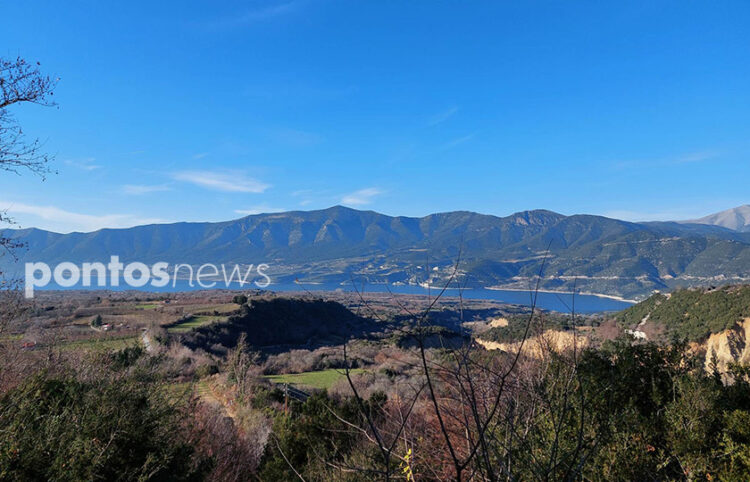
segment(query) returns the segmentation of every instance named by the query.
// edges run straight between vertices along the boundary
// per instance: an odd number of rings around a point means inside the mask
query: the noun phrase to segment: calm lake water
[[[565,312],[569,312],[575,300],[575,311],[579,313],[592,313],[610,311],[617,311],[630,307],[633,303],[592,295],[578,294],[574,296],[568,293],[554,293],[538,292],[537,297],[537,307],[544,309]],[[463,299],[483,299],[529,306],[531,302],[531,292],[521,291],[493,290],[484,289],[463,289]],[[265,291],[289,292],[294,291],[329,292],[333,291],[344,292],[355,292],[351,285],[329,284],[308,284],[302,285],[291,283],[287,284],[273,283]],[[387,286],[380,284],[368,284],[363,291],[381,293],[390,291],[394,293],[404,294],[427,295],[429,290],[419,286],[407,285],[395,285]],[[187,280],[177,280],[175,287],[171,283],[165,287],[159,288],[148,285],[141,291],[148,292],[175,292],[203,290],[196,283],[191,287]],[[51,282],[48,286],[35,290],[84,290],[101,289],[113,291],[125,291],[134,289],[128,286],[96,288],[89,288],[78,285],[68,288],[63,288]],[[443,296],[449,297],[458,295],[458,289],[448,289]],[[240,290],[244,287],[234,283],[228,289]],[[431,293],[433,297],[440,291],[432,288]],[[223,282],[216,286],[222,289],[226,288]],[[254,284],[250,288],[245,284],[244,289],[255,289]]]

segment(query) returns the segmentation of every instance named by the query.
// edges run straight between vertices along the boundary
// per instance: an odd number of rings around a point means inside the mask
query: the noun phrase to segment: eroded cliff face
[[[722,375],[726,374],[731,364],[750,365],[750,318],[746,318],[730,329],[710,335],[705,341],[690,343],[690,353],[703,357],[705,370],[711,373],[715,368]],[[579,332],[575,334],[571,331],[547,330],[543,334],[529,337],[523,345],[523,355],[542,359],[546,353],[553,352],[559,353],[573,348],[582,349],[589,347],[591,342],[590,334]],[[476,342],[488,350],[500,350],[516,354],[520,346],[520,342],[510,343],[502,343],[476,338]],[[633,336],[637,340],[641,338]]]
[[[525,356],[529,356],[535,358],[544,358],[548,353],[553,352],[559,353],[575,348],[580,350],[585,348],[589,345],[590,341],[588,337],[579,333],[575,334],[571,332],[556,330],[547,330],[543,334],[530,337],[523,343],[522,352]],[[521,346],[520,342],[510,343],[500,343],[477,338],[476,342],[488,350],[500,350],[511,353],[516,353]]]
[[[733,363],[746,364],[750,363],[750,318],[746,318],[744,321],[740,322],[731,329],[718,333],[712,334],[702,345],[701,349],[705,351],[705,365],[706,370],[712,370],[715,362],[715,368],[721,373],[726,373],[728,366]]]

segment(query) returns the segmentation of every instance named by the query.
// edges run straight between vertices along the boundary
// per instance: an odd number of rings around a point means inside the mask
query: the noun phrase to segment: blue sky
[[[573,2],[339,1],[329,0],[253,1],[65,2],[0,0],[4,20],[0,33],[0,54],[41,61],[44,71],[61,78],[55,94],[59,109],[29,106],[14,111],[28,135],[43,138],[59,172],[43,182],[33,175],[0,174],[0,201],[23,227],[37,226],[62,232],[168,221],[219,221],[265,211],[324,208],[337,204],[395,214],[417,216],[439,211],[468,210],[500,215],[541,207],[566,214],[594,213],[634,220],[688,218],[750,202],[750,3],[743,1],[709,2]]]

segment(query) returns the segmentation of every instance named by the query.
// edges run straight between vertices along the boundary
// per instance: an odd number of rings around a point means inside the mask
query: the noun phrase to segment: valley
[[[543,290],[584,292],[640,300],[657,291],[668,291],[676,288],[746,282],[750,280],[750,233],[707,224],[668,222],[633,223],[598,216],[582,215],[565,216],[545,210],[527,211],[501,217],[465,212],[440,213],[419,218],[395,217],[337,206],[330,209],[254,215],[223,223],[183,223],[142,226],[125,229],[106,229],[89,233],[58,234],[35,229],[1,231],[0,235],[26,246],[16,261],[0,257],[0,269],[15,275],[25,262],[61,263],[106,262],[114,252],[125,263],[137,261],[148,264],[160,262],[197,268],[205,263],[234,263],[245,266],[267,263],[272,284],[291,285],[298,281],[308,284],[350,284],[353,279],[373,284],[444,286],[457,269],[463,284],[470,288],[527,289],[541,273]]]
[[[750,397],[747,370],[750,284],[659,293],[623,311],[611,313],[570,314],[478,299],[383,293],[310,292],[282,293],[218,290],[165,293],[93,291],[40,291],[32,303],[4,292],[4,306],[18,306],[17,314],[3,323],[0,344],[8,362],[0,372],[9,397],[38,386],[31,372],[46,365],[46,377],[64,384],[72,368],[97,390],[121,390],[139,383],[158,394],[152,403],[173,404],[202,429],[172,428],[197,446],[195,457],[211,457],[215,478],[238,467],[261,478],[283,478],[289,467],[282,462],[291,455],[308,476],[320,478],[338,471],[314,467],[315,456],[342,461],[372,449],[367,434],[359,438],[360,409],[355,403],[383,404],[377,430],[385,431],[402,417],[405,403],[415,405],[407,420],[418,425],[435,423],[430,393],[424,391],[426,373],[441,395],[438,407],[446,412],[467,403],[452,387],[479,387],[491,397],[500,392],[538,404],[545,400],[567,404],[565,410],[587,410],[586,430],[605,430],[603,424],[615,424],[608,429],[629,437],[644,437],[643,450],[660,443],[660,436],[683,436],[680,427],[667,424],[654,433],[654,424],[666,423],[659,412],[644,407],[641,421],[618,422],[628,414],[611,400],[622,398],[640,404],[665,404],[663,396],[679,389],[679,399],[666,405],[669,414],[675,405],[712,389],[707,412],[722,411],[724,397]],[[668,472],[678,470],[669,456],[654,454],[646,467],[624,461],[616,466],[603,465],[605,459],[623,451],[615,436],[601,446],[581,445],[599,461],[588,470],[612,475],[637,469]],[[430,447],[440,443],[440,434],[409,425],[401,428],[421,458],[412,461],[415,472],[427,474],[433,457]],[[559,413],[554,405],[537,416],[525,411],[518,423],[539,436],[549,433],[544,420]],[[557,394],[558,384],[574,374],[580,381]],[[716,420],[719,432],[739,444],[740,437]],[[550,377],[550,387],[523,388],[541,377]],[[743,417],[742,400],[728,403],[734,417]],[[350,441],[346,448],[335,449],[325,445],[329,440]],[[512,385],[498,389],[499,381],[512,374]],[[513,399],[503,402],[503,410],[516,411]],[[534,470],[534,461],[526,461],[518,470]],[[275,449],[269,437],[278,437],[283,449]],[[96,410],[108,410],[109,399],[103,399]],[[731,467],[716,465],[711,469],[726,473]],[[254,448],[255,452],[240,451],[238,443]],[[567,397],[583,397],[583,408]]]
[[[417,2],[280,0],[120,2],[2,2],[0,69],[0,481],[229,482],[471,482],[750,481],[750,235],[748,109],[750,103],[750,2]]]

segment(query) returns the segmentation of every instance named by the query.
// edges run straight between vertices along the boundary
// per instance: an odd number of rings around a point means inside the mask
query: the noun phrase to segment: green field
[[[275,383],[285,383],[301,387],[307,387],[315,389],[327,389],[340,379],[345,377],[345,373],[343,369],[330,369],[319,371],[307,372],[296,374],[271,375],[263,377]],[[351,369],[350,373],[363,373],[364,369]]]
[[[167,327],[168,333],[182,333],[187,332],[193,329],[213,323],[225,320],[225,317],[219,316],[195,316],[183,322]]]
[[[151,303],[153,304],[139,304],[134,307],[138,309],[149,310],[156,309],[156,308],[161,305]]]
[[[175,305],[190,313],[203,314],[215,314],[214,311],[221,315],[226,315],[231,314],[237,311],[239,307],[239,305],[232,303],[223,303],[221,304],[208,305],[204,304],[195,304]]]
[[[105,350],[117,350],[131,346],[137,345],[140,341],[138,336],[126,336],[122,337],[92,338],[65,342],[61,342],[60,347],[64,350],[90,350],[94,351]]]

